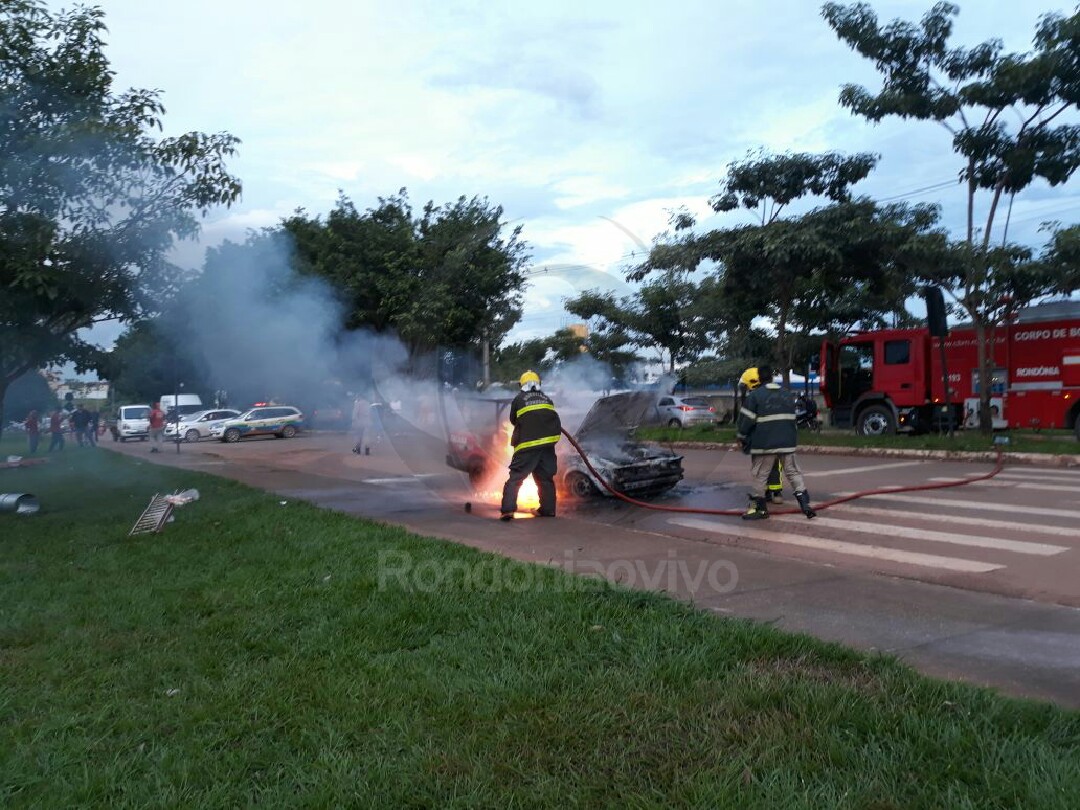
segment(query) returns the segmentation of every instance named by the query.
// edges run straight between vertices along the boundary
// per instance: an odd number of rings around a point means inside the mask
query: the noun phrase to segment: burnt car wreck
[[[595,402],[572,435],[585,453],[597,474],[593,473],[571,445],[564,441],[558,445],[559,471],[557,481],[561,490],[580,498],[611,494],[603,482],[619,493],[636,498],[655,497],[673,488],[683,477],[682,456],[643,443],[632,435],[638,426],[655,420],[655,392],[630,392],[601,398]],[[512,399],[475,397],[458,400],[460,419],[454,429],[449,431],[446,461],[449,466],[468,473],[473,486],[479,487],[493,476],[502,474],[510,459],[508,411]]]

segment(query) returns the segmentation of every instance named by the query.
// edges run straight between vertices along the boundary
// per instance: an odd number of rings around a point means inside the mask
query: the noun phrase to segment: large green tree
[[[225,161],[233,152],[238,139],[224,133],[210,135],[195,132],[173,137],[156,137],[164,112],[159,92],[139,89],[116,91],[103,42],[104,12],[92,6],[54,13],[40,0],[5,0],[0,9],[0,409],[8,384],[28,371],[52,362],[73,361],[79,368],[92,368],[102,359],[100,350],[85,339],[81,331],[102,319],[132,319],[154,308],[174,276],[165,257],[176,241],[197,234],[200,211],[237,200],[241,183],[226,170]]]
[[[833,154],[759,155],[730,165],[720,194],[712,199],[713,209],[721,213],[739,208],[756,211],[760,224],[724,227],[698,234],[692,218],[678,216],[675,233],[658,241],[645,261],[631,272],[631,279],[657,272],[691,271],[701,267],[712,274],[711,285],[703,285],[695,306],[712,299],[709,321],[718,344],[750,334],[758,318],[767,320],[776,334],[771,360],[786,376],[795,361],[796,337],[814,332],[843,331],[857,324],[871,325],[893,311],[902,310],[905,297],[914,291],[902,260],[909,244],[933,227],[937,211],[931,207],[881,206],[867,200],[851,201],[851,186],[871,172],[877,158],[869,154],[846,156]],[[833,204],[784,217],[779,214],[795,201],[824,197]]]
[[[1080,104],[1080,15],[1045,14],[1037,25],[1031,52],[1006,54],[999,39],[968,48],[949,46],[957,5],[937,2],[917,24],[898,19],[882,26],[869,4],[847,5],[829,2],[822,7],[823,16],[841,40],[874,64],[883,79],[880,89],[872,90],[853,84],[842,87],[840,104],[873,123],[890,116],[938,123],[951,135],[952,147],[961,162],[960,177],[966,188],[966,235],[943,262],[951,270],[947,288],[972,321],[977,335],[983,433],[991,432],[989,376],[993,330],[1023,304],[1053,289],[1022,247],[994,246],[1001,201],[1025,190],[1037,179],[1054,186],[1067,182],[1080,164],[1080,127],[1066,115]],[[977,202],[985,199],[985,219],[976,223]],[[939,280],[943,272],[932,273],[928,280]]]
[[[441,347],[479,346],[485,339],[495,346],[520,318],[527,247],[520,239],[520,226],[504,235],[503,210],[483,198],[461,198],[439,207],[430,201],[417,217],[403,188],[396,196],[379,199],[376,206],[362,212],[344,195],[325,219],[299,212],[282,224],[295,241],[296,260],[301,271],[324,277],[344,295],[348,327],[366,326],[381,332],[393,329],[405,342],[414,357]]]
[[[1080,289],[1080,225],[1073,225],[1069,227],[1056,229],[1044,248],[1042,259],[1046,266],[1046,271],[1052,280],[1055,287],[1054,292],[1066,295],[1071,295]]]
[[[704,330],[699,328],[696,306],[697,285],[680,270],[672,270],[644,284],[633,294],[621,296],[598,290],[588,290],[564,302],[565,310],[588,321],[592,333],[609,347],[629,345],[656,352],[665,361],[669,371],[674,371],[676,365],[694,359],[707,345]]]

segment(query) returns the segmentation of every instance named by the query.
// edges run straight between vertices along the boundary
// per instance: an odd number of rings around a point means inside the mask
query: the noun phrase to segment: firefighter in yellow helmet
[[[774,462],[768,477],[765,494],[766,503],[783,504],[783,467],[778,457]],[[762,383],[758,367],[752,367],[745,370],[739,381],[739,411],[744,404],[749,391],[756,389]],[[748,452],[745,447],[743,452]]]
[[[817,512],[811,507],[803,476],[796,457],[797,435],[794,398],[789,390],[772,381],[773,371],[762,364],[759,370],[759,385],[749,392],[740,410],[737,423],[737,437],[742,443],[744,451],[751,455],[753,483],[751,490],[749,507],[742,517],[746,520],[764,519],[769,517],[764,493],[771,468],[779,459],[793,487],[796,500],[806,518],[814,518]]]
[[[511,404],[509,417],[514,429],[510,440],[514,451],[509,467],[510,473],[503,490],[500,519],[506,521],[512,520],[517,506],[517,497],[522,482],[531,474],[537,485],[540,503],[536,515],[553,518],[556,513],[556,489],[554,479],[557,472],[557,461],[555,447],[560,438],[561,422],[552,400],[540,390],[541,379],[534,371],[526,371],[519,379],[521,390]]]

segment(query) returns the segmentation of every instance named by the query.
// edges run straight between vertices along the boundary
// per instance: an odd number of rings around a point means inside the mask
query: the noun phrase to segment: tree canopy
[[[630,271],[630,278],[642,278],[652,273],[688,272],[704,266],[711,276],[693,295],[698,327],[708,324],[714,345],[737,344],[753,332],[756,318],[766,318],[777,332],[770,360],[785,373],[796,364],[794,335],[846,330],[855,325],[875,326],[893,312],[904,312],[903,300],[914,292],[908,265],[921,255],[913,246],[932,232],[938,214],[934,206],[879,205],[867,200],[852,200],[850,185],[865,177],[877,160],[870,153],[847,157],[831,154],[759,155],[747,161],[733,163],[712,204],[720,212],[742,207],[761,211],[761,224],[717,228],[706,232],[694,232],[695,222],[679,216],[675,234],[657,241],[645,262]],[[796,199],[824,195],[832,204],[782,218],[778,213]]]
[[[225,167],[239,141],[227,133],[155,137],[165,113],[158,91],[135,89],[117,91],[104,49],[105,14],[98,7],[52,12],[40,0],[7,0],[0,15],[0,367],[0,406],[8,384],[28,371],[53,362],[72,361],[82,368],[93,368],[101,359],[101,351],[82,337],[79,331],[104,318],[132,319],[153,310],[175,276],[165,257],[175,241],[196,235],[200,213],[219,205],[228,205],[240,197],[240,183]]]
[[[379,198],[377,206],[362,212],[343,194],[325,220],[300,211],[282,224],[295,241],[297,265],[301,271],[323,277],[342,293],[346,308],[346,324],[351,328],[366,326],[379,331],[393,330],[406,342],[413,357],[440,347],[460,347],[478,343],[485,336],[495,345],[520,318],[527,245],[520,240],[520,226],[503,235],[502,209],[483,198],[460,198],[443,206],[427,203],[418,217],[413,211],[404,188],[395,197]]]
[[[951,134],[953,150],[961,160],[960,178],[967,188],[966,234],[962,244],[953,246],[927,278],[932,281],[946,276],[948,290],[974,323],[978,342],[982,431],[988,434],[992,428],[989,403],[990,345],[995,327],[1019,307],[1058,288],[1024,247],[991,244],[1002,196],[1020,193],[1038,179],[1053,187],[1068,181],[1080,164],[1080,127],[1062,115],[1080,104],[1080,8],[1070,16],[1046,13],[1037,24],[1030,53],[1004,53],[1001,40],[989,40],[971,48],[949,46],[958,5],[938,1],[917,24],[898,19],[882,26],[869,4],[825,3],[822,14],[841,40],[875,65],[883,80],[876,91],[851,83],[842,87],[840,104],[873,123],[890,116],[936,122]],[[982,191],[988,197],[985,220],[978,226],[975,220],[976,199]]]

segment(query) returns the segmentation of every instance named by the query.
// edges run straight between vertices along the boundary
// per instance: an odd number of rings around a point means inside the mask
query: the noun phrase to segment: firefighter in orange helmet
[[[531,474],[537,485],[540,503],[536,515],[553,518],[556,513],[556,488],[554,480],[557,472],[557,461],[555,447],[560,438],[561,422],[552,400],[542,392],[540,377],[531,370],[521,375],[519,382],[521,390],[511,404],[509,418],[514,430],[510,439],[514,452],[509,467],[510,473],[503,490],[500,520],[511,521],[516,510],[518,493],[525,478]]]
[[[774,462],[769,474],[765,494],[766,503],[783,504],[783,467],[778,457]],[[757,366],[745,370],[739,381],[739,410],[745,402],[747,394],[762,384]]]

